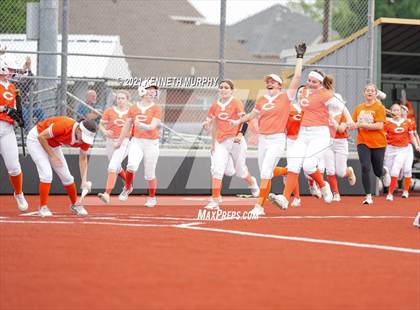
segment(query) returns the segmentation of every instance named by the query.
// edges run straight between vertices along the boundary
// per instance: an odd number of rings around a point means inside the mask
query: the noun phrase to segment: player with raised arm
[[[117,141],[115,147],[119,148],[127,136],[127,134],[133,130],[133,136],[129,143],[128,161],[126,173],[126,183],[124,188],[118,198],[122,201],[127,201],[129,195],[133,190],[133,184],[134,176],[138,169],[141,161],[144,157],[144,177],[148,184],[148,190],[149,196],[146,201],[145,207],[155,207],[157,203],[156,194],[157,182],[155,172],[159,154],[159,129],[161,122],[161,109],[156,101],[158,86],[149,80],[143,80],[139,87],[138,92],[140,97],[140,101],[130,107],[128,113],[128,117]]]
[[[90,191],[90,186],[87,180],[88,160],[87,152],[89,148],[93,143],[97,128],[96,124],[93,120],[78,122],[66,116],[59,116],[49,118],[40,122],[28,132],[27,145],[29,153],[36,166],[40,180],[39,189],[39,196],[40,202],[39,215],[43,217],[53,216],[48,206],[48,198],[53,177],[52,169],[56,172],[70,199],[71,203],[70,208],[72,212],[80,216],[86,216],[87,212],[82,205],[77,204],[77,191],[73,176],[70,172],[65,158],[63,153],[62,146],[68,146],[76,148],[80,148],[79,155],[79,165],[81,180],[81,189]]]

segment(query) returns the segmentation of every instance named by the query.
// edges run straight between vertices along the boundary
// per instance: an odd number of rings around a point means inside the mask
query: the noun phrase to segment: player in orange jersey
[[[134,175],[138,169],[141,161],[144,156],[144,177],[148,184],[148,188],[149,196],[145,204],[146,207],[155,207],[157,203],[156,196],[157,181],[155,174],[156,167],[159,155],[159,129],[161,122],[161,109],[156,101],[158,86],[148,80],[143,80],[138,90],[141,100],[129,108],[128,116],[115,147],[119,148],[129,132],[133,129],[133,136],[129,143],[128,161],[126,173],[126,184],[118,199],[125,202],[133,189],[133,183]]]
[[[79,123],[69,117],[61,116],[49,118],[40,122],[28,132],[27,143],[28,151],[36,166],[40,180],[39,189],[40,202],[39,215],[44,217],[53,215],[47,205],[49,193],[53,176],[52,170],[54,170],[59,177],[70,199],[71,203],[70,208],[72,212],[80,216],[87,215],[87,211],[82,206],[77,204],[77,190],[74,182],[74,178],[70,172],[62,150],[62,145],[78,148],[80,148],[79,157],[79,166],[82,183],[80,188],[90,190],[87,180],[88,160],[87,153],[89,148],[93,143],[97,128],[96,123],[92,120],[88,121],[86,120]]]
[[[259,193],[259,188],[256,179],[250,174],[246,165],[246,157],[247,145],[241,129],[246,130],[245,124],[239,125],[233,127],[229,125],[229,120],[238,120],[244,113],[244,109],[242,103],[237,99],[233,97],[234,85],[231,80],[222,80],[219,84],[219,99],[211,105],[206,121],[203,123],[203,127],[208,130],[212,127],[214,138],[213,136],[214,149],[212,146],[212,196],[205,209],[218,210],[221,199],[221,189],[223,176],[229,166],[233,164],[234,170],[238,177],[242,178],[248,185],[254,197],[258,197]]]
[[[2,155],[6,168],[8,172],[10,181],[14,190],[14,196],[20,211],[26,211],[28,208],[28,204],[24,196],[22,189],[22,184],[23,180],[19,157],[18,147],[14,130],[14,122],[22,122],[22,120],[16,109],[16,93],[14,84],[10,83],[8,80],[9,70],[8,72],[7,64],[0,60],[0,154]]]
[[[414,145],[417,151],[420,151],[420,147],[415,138],[412,129],[412,125],[409,120],[403,118],[401,114],[401,106],[396,103],[391,106],[392,118],[387,120],[384,127],[388,144],[386,148],[384,164],[389,170],[391,177],[391,181],[388,194],[386,198],[389,201],[393,201],[393,193],[397,185],[399,173],[404,168],[404,164],[408,161],[409,157],[413,152],[410,142]],[[409,186],[411,178],[407,176],[404,179],[404,183]],[[403,196],[404,198],[408,198],[408,191],[404,191]]]
[[[373,204],[371,179],[370,172],[373,166],[373,172],[378,178],[382,178],[384,186],[390,186],[390,178],[388,169],[383,165],[385,150],[387,143],[384,130],[384,123],[386,119],[386,114],[385,107],[376,99],[378,91],[375,84],[367,84],[364,89],[364,93],[365,101],[356,106],[352,116],[354,122],[349,129],[357,129],[357,149],[362,171],[362,182],[366,195],[363,205],[369,205]]]
[[[102,116],[99,126],[100,130],[106,138],[106,144],[107,156],[109,161],[108,170],[108,176],[104,193],[98,193],[98,197],[105,203],[109,203],[110,199],[110,195],[116,183],[117,175],[121,177],[125,183],[126,177],[126,173],[124,169],[122,169],[121,164],[127,155],[128,153],[128,147],[130,135],[129,131],[119,147],[115,149],[115,143],[117,142],[123,128],[128,117],[129,105],[129,93],[125,91],[118,91],[116,95],[116,105],[106,109]]]
[[[258,215],[265,215],[263,205],[266,200],[271,188],[271,180],[273,176],[273,169],[276,167],[285,148],[286,140],[286,127],[292,100],[294,99],[300,82],[302,67],[302,59],[306,49],[306,45],[302,43],[295,47],[297,55],[297,60],[294,75],[287,91],[282,91],[282,86],[283,82],[279,76],[275,74],[271,74],[263,77],[266,84],[267,94],[257,99],[254,109],[248,114],[244,116],[238,121],[231,121],[231,124],[235,126],[243,122],[247,122],[252,119],[258,117],[259,132],[258,153],[258,162],[260,170],[261,182],[259,199],[251,212]]]
[[[327,177],[329,183],[333,194],[333,199],[331,200],[337,202],[341,200],[338,187],[336,176],[342,178],[347,177],[350,185],[353,186],[356,182],[356,177],[353,168],[347,166],[348,148],[348,140],[347,142],[348,134],[348,124],[352,123],[351,116],[346,107],[343,108],[336,111],[330,109],[330,124],[331,146],[326,151],[324,155],[324,159]],[[334,96],[344,103],[341,95],[336,93]]]

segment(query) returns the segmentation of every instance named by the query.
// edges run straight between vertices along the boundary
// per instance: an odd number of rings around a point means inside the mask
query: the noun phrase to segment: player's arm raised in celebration
[[[289,85],[289,88],[287,92],[290,99],[292,100],[296,95],[297,90],[299,87],[301,79],[303,64],[303,57],[306,51],[306,45],[305,43],[301,43],[296,46],[295,47],[297,60],[296,61],[295,69],[293,77]]]

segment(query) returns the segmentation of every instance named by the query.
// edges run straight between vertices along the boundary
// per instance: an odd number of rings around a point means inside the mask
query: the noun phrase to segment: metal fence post
[[[67,70],[68,36],[69,14],[69,5],[68,0],[63,0],[62,23],[62,33],[61,56],[61,80],[59,100],[59,114],[62,115],[64,114],[65,108],[67,101]]]
[[[225,38],[226,18],[226,0],[221,0],[220,19],[220,27],[219,52],[219,81],[224,79],[224,72],[225,58],[224,54],[225,46]]]
[[[375,3],[375,0],[368,0],[368,39],[369,43],[368,50],[368,72],[367,83],[372,83],[373,81],[374,65],[374,59],[375,39],[373,26],[374,26]]]

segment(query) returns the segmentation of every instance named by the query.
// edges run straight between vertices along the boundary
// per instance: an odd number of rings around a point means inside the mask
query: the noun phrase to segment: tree
[[[26,0],[0,0],[0,33],[25,33],[26,29],[26,3],[32,1]]]
[[[338,33],[341,38],[346,37],[366,26],[367,24],[368,0],[331,0],[332,4],[332,29]],[[418,5],[418,0],[375,0],[375,19],[381,17],[409,18],[416,19],[420,19],[420,5]],[[295,9],[299,9],[305,14],[309,16],[313,19],[321,23],[323,22],[323,12],[324,0],[300,0],[299,3],[292,3],[291,6]]]

